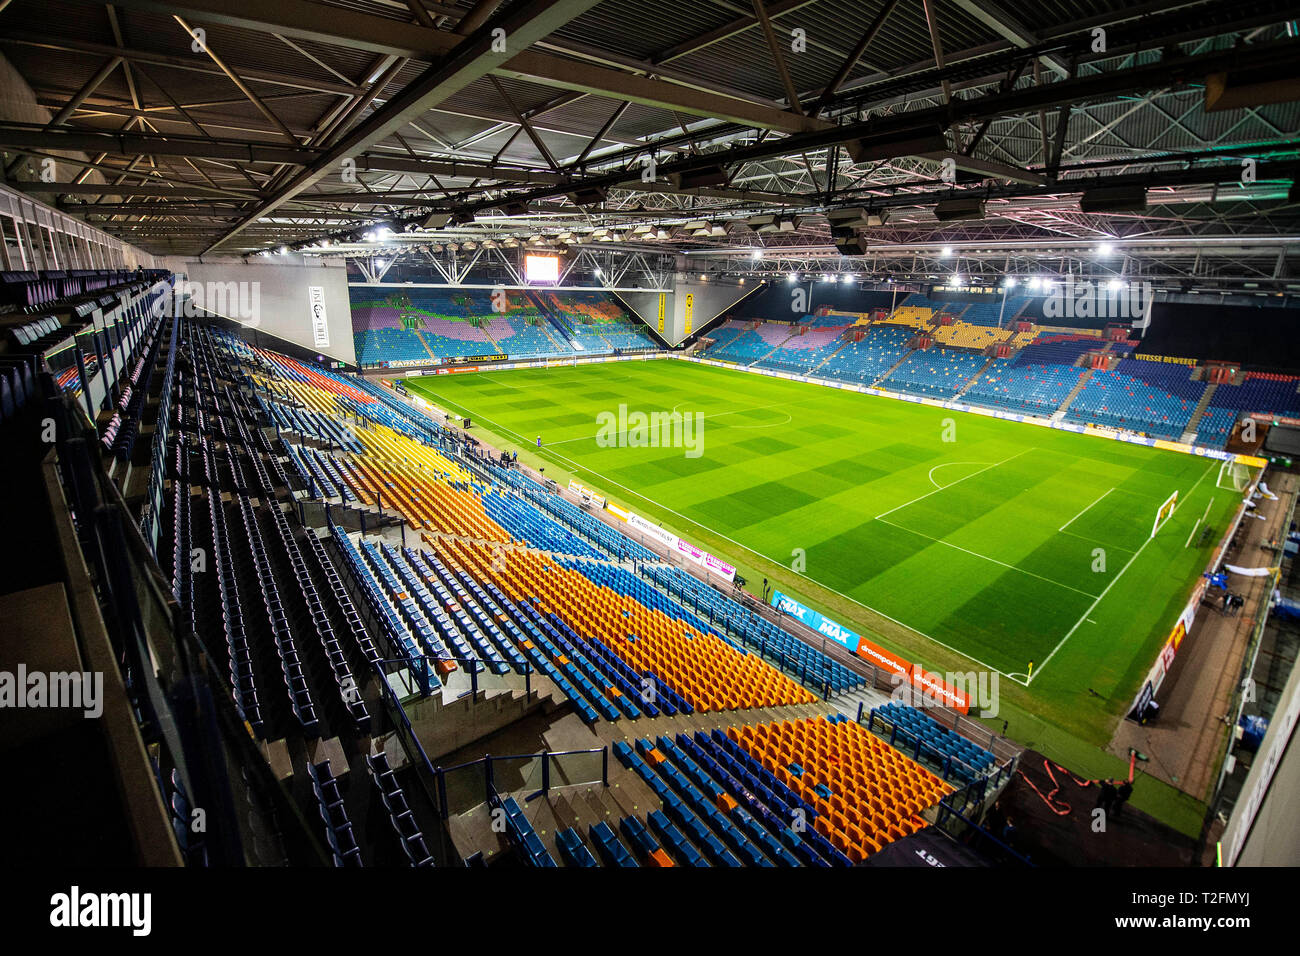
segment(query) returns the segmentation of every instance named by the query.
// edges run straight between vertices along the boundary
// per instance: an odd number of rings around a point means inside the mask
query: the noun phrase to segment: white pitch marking
[[[933,472],[938,469],[952,465],[986,465],[986,462],[946,462],[935,466],[929,471],[928,476],[931,483],[936,486],[936,490],[946,486],[940,486],[933,478]]]
[[[1057,644],[1036,670],[1035,677],[1041,671],[1084,621],[1087,617],[1104,598],[1109,591],[1120,579],[1132,564],[1151,542],[1157,539],[1151,535],[1138,549],[1115,577],[1108,583],[1106,587],[1078,621]],[[1189,499],[1199,485],[1213,467],[1212,463],[1193,485],[1185,499]],[[1026,686],[1035,678],[1031,675],[1028,679]]]
[[[1209,511],[1214,501],[1212,496],[1203,514],[1194,525],[1184,545],[1185,549],[1190,546],[1192,538],[1201,524],[1208,516]]]
[[[1016,566],[962,547],[949,542],[882,519],[876,519],[890,526],[921,537],[941,545],[946,546],[1017,572],[1034,577],[1045,582],[1079,593],[1088,598],[1096,598],[1093,594],[1043,576]]]
[[[1004,464],[1036,449],[1028,448],[997,463],[991,464],[949,484],[936,489],[875,516],[877,521],[894,512],[920,501],[932,495],[978,475],[986,471]]]
[[[1105,492],[1090,504],[1059,528],[1058,532],[1064,531],[1067,527],[1116,489],[1112,487]]]

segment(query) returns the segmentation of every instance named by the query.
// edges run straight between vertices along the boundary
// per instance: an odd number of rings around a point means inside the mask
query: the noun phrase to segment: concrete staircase
[[[832,359],[836,355],[840,353],[852,340],[845,340],[835,351],[827,355],[823,360],[819,362],[809,370],[807,374],[811,375]]]
[[[1086,369],[1080,377],[1078,381],[1051,416],[1050,421],[1059,421],[1063,419],[1070,406],[1089,381],[1093,373],[1093,369]]]
[[[898,369],[901,365],[914,350],[909,349],[888,369],[871,383],[871,387],[877,387],[891,375],[894,371]]]
[[[424,349],[434,361],[439,361],[438,356],[433,351],[423,336],[421,330],[416,329],[415,332],[417,338]]]
[[[748,363],[746,367],[753,367],[768,358],[775,352],[782,348],[783,345],[795,336],[792,334],[783,338],[779,344],[757,359],[752,362]]]
[[[953,396],[950,400],[955,401],[963,396],[994,362],[997,356],[990,356],[985,363],[977,372],[973,374]]]
[[[1185,431],[1181,437],[1181,442],[1190,443],[1194,441],[1199,424],[1210,404],[1214,394],[1218,387],[1218,383],[1211,383],[1204,391],[1200,399],[1194,409]]]
[[[849,692],[837,696],[829,702],[836,710],[852,719],[856,719],[859,704],[863,706],[864,713],[885,705],[891,698],[887,691],[875,689],[864,685]]]
[[[530,675],[531,691],[525,689],[525,678],[514,673],[498,676],[483,672],[478,675],[479,690],[474,693],[468,674],[456,670],[450,675],[441,692],[427,697],[414,696],[402,702],[413,729],[429,757],[433,761],[495,732],[534,712],[551,714],[568,705],[565,696],[545,675],[534,673]]]

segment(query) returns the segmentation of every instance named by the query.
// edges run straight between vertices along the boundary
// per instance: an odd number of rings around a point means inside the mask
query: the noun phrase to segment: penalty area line
[[[1092,604],[1053,649],[1044,660],[1040,666],[1035,669],[1035,674],[1028,678],[1027,686],[1038,675],[1051,659],[1055,655],[1106,596],[1111,588],[1122,578],[1128,569],[1152,541],[1156,540],[1156,535],[1151,535],[1138,549],[1115,577],[1111,580]],[[1212,469],[1212,463],[1196,481],[1186,495],[1184,500],[1189,500],[1196,489]]]
[[[1105,492],[1059,528],[1057,532],[1063,532],[1071,524],[1111,493],[1116,488],[1112,487]]]

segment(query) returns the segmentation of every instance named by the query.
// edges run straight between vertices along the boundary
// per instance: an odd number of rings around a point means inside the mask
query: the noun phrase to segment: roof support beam
[[[458,34],[333,7],[323,16],[321,5],[300,0],[175,0],[119,0],[118,6],[187,17],[197,23],[216,23],[344,47],[431,61],[447,54],[461,42]],[[550,87],[600,95],[671,110],[792,133],[818,128],[814,121],[802,120],[785,110],[678,84],[600,67],[533,50],[517,37],[508,40],[513,55],[504,57],[492,67],[497,76],[511,76]]]
[[[495,73],[551,87],[612,97],[644,105],[781,132],[803,132],[830,126],[824,121],[799,116],[789,111],[739,98],[535,52],[528,51],[515,56]]]
[[[854,48],[846,58],[835,76],[823,90],[815,104],[809,112],[814,116],[819,115],[852,71],[897,5],[898,0],[888,0]]]
[[[1025,27],[1003,11],[998,10],[990,0],[953,0],[955,5],[1017,46],[1023,48],[1038,44],[1042,41]],[[1041,58],[1046,65],[1060,76],[1064,77],[1069,75],[1068,67],[1060,55],[1048,54]]]
[[[345,134],[321,156],[287,182],[205,252],[209,251],[335,170],[343,159],[358,155],[403,128],[410,122],[499,66],[512,55],[512,51],[526,48],[595,5],[598,0],[542,0],[490,20],[471,36],[459,41],[455,50],[440,63],[431,67],[382,107]],[[504,31],[506,50],[501,50],[496,33],[498,29]],[[271,7],[290,6],[297,0],[279,0]]]
[[[63,52],[74,52],[108,56],[119,56],[128,62],[162,66],[210,75],[224,75],[222,71],[200,59],[106,44],[101,44],[63,38],[55,38],[18,31],[0,35],[0,45],[26,46]],[[254,81],[318,93],[332,93],[340,95],[349,95],[355,92],[355,87],[335,82],[291,76],[270,71],[244,68],[241,73],[246,80]]]

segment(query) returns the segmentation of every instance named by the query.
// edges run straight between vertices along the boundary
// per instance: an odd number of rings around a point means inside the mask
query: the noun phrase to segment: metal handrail
[[[484,766],[485,802],[491,805],[494,797],[498,796],[493,771],[495,762],[500,761],[541,759],[542,765],[542,787],[525,797],[525,803],[550,792],[550,764],[552,759],[560,757],[587,754],[602,754],[601,785],[609,787],[609,747],[561,751],[543,751],[535,753],[504,755],[485,754],[480,758],[450,767],[434,767],[438,791],[437,804],[444,820],[450,818],[446,790],[446,774],[479,765]]]

